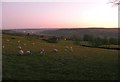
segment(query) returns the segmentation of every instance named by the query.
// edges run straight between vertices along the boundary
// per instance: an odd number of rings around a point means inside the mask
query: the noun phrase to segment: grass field
[[[47,43],[39,39],[31,38],[29,40],[26,38],[25,37],[8,35],[3,34],[2,41],[3,46],[4,44],[4,48],[2,50],[2,54],[3,76],[3,80],[9,79],[18,80],[117,80],[118,78],[118,51],[116,50],[110,50],[106,49],[94,48],[79,46],[75,45],[70,41],[61,41],[58,43]],[[26,55],[22,56],[18,55],[18,47],[17,49],[18,42],[16,41],[20,40],[22,42],[18,44],[22,46],[23,50],[30,50],[32,51],[32,55]],[[67,51],[64,50],[65,46],[72,46],[73,48],[73,52]],[[46,53],[44,54],[46,55],[40,55],[39,52],[40,48],[44,48]],[[56,53],[52,51],[55,47],[56,48],[60,51],[57,53]],[[8,38],[11,41],[7,41]],[[16,39],[11,39],[14,37]],[[35,43],[34,45],[31,43]]]

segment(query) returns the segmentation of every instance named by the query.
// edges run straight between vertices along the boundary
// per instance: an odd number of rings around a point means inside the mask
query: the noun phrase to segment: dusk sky
[[[79,0],[79,2],[2,2],[2,27],[3,29],[7,29],[14,28],[14,29],[19,28],[75,28],[92,27],[106,27],[104,28],[118,27],[118,8],[116,7],[112,7],[112,4],[107,4],[108,0]]]

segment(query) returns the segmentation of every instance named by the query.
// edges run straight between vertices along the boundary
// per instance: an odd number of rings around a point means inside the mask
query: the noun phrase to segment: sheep
[[[66,45],[65,49],[69,49],[68,45],[67,47]]]
[[[17,41],[19,43],[22,41],[19,41],[21,40]]]
[[[25,54],[29,55],[32,54],[30,50],[28,50],[28,52],[27,50]]]
[[[53,49],[54,52],[58,52],[58,49]]]
[[[34,33],[33,31],[32,34]]]
[[[71,45],[71,47],[66,46],[65,49],[65,51],[71,51],[72,53],[73,49]]]
[[[21,46],[18,46],[18,49],[22,49]]]
[[[4,48],[4,45],[1,47]]]
[[[24,52],[21,48],[18,53],[20,54],[18,55],[24,55]]]
[[[67,51],[67,49],[63,49],[66,51]]]
[[[25,33],[27,31],[22,31]]]
[[[45,54],[45,50],[43,48],[41,49],[40,50],[40,54]]]
[[[71,46],[70,49],[71,53],[73,50],[73,48]]]
[[[9,42],[10,40],[9,39],[5,40]]]
[[[67,46],[65,46],[65,51],[69,50],[69,47]]]

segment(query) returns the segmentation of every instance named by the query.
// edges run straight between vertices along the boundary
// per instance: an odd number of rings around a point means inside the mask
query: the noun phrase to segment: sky
[[[29,0],[20,0],[22,1],[16,0],[3,0],[2,3],[2,24],[1,22],[2,29],[6,29],[31,28],[77,28],[96,27],[100,27],[109,28],[118,27],[118,8],[116,7],[112,7],[112,4],[106,4],[110,1],[108,0],[69,0],[64,1],[62,0],[61,1],[59,0],[54,1],[52,0],[50,1],[46,0],[39,2],[41,1]]]

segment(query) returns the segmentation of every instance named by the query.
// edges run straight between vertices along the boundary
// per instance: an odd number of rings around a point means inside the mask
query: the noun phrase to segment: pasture
[[[81,46],[74,45],[73,42],[69,41],[62,41],[62,40],[58,43],[48,43],[39,39],[32,37],[28,39],[24,37],[18,36],[16,36],[4,34],[2,36],[2,45],[4,45],[4,47],[2,50],[2,56],[3,76],[3,80],[48,80],[117,80],[118,78],[118,50],[113,50],[97,48],[93,48]],[[31,50],[32,54],[30,55],[24,55],[22,56],[18,55],[18,45],[20,45],[21,46],[23,50]],[[73,52],[63,50],[65,49],[65,46],[72,46],[73,48]],[[39,51],[42,48],[46,49],[45,50],[45,55],[41,55],[40,56]],[[59,51],[56,53],[52,51],[56,47]],[[17,42],[20,40],[20,43]]]

